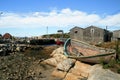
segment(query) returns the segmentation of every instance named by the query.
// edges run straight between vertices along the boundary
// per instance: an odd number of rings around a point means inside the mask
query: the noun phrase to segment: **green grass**
[[[115,59],[111,59],[108,63],[104,63],[101,59],[101,64],[102,64],[104,69],[109,69],[115,72],[120,74],[120,45],[119,47],[120,44],[119,43],[120,41],[116,41],[115,44],[110,45],[112,46],[116,46],[114,48],[116,51],[116,58]]]

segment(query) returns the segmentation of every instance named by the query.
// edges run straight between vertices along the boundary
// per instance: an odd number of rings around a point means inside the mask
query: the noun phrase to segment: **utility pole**
[[[106,31],[108,27],[106,25]]]
[[[4,12],[0,12],[0,21],[1,21],[1,17],[3,13]],[[0,22],[0,23],[1,23],[2,22]]]
[[[0,21],[1,21],[1,16],[3,13],[4,12],[0,12]],[[0,33],[0,38],[2,38],[2,35]],[[0,22],[0,23],[1,23],[1,22]]]
[[[48,31],[48,25],[47,27],[47,32],[46,30],[47,34],[47,38],[49,38]]]
[[[48,35],[48,27],[47,25],[46,32]]]

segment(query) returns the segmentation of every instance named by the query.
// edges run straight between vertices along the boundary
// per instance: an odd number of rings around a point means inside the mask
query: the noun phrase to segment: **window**
[[[78,32],[79,31],[75,31],[76,35]]]
[[[91,33],[94,34],[94,28],[91,28]]]

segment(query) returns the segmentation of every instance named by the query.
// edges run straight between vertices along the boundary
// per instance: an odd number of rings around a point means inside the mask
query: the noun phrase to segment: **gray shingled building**
[[[70,30],[70,37],[73,39],[75,39],[83,41],[83,33],[84,29],[76,26]]]
[[[120,30],[117,30],[113,31],[113,40],[115,40],[120,39]]]
[[[75,39],[83,41],[90,43],[94,43],[103,42],[111,41],[112,33],[107,30],[93,26],[88,26],[90,27],[84,28],[84,29],[79,27],[75,27],[70,30],[70,37],[73,39]]]

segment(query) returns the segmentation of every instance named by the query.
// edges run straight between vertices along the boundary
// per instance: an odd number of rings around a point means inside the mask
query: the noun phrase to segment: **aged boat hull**
[[[68,58],[73,58],[84,62],[93,63],[97,63],[104,62],[108,63],[114,56],[115,59],[116,53],[115,55],[115,50],[109,49],[99,48],[95,46],[88,44],[84,42],[72,39],[68,38],[70,39],[67,39],[64,45],[64,52],[65,56],[70,57]]]

